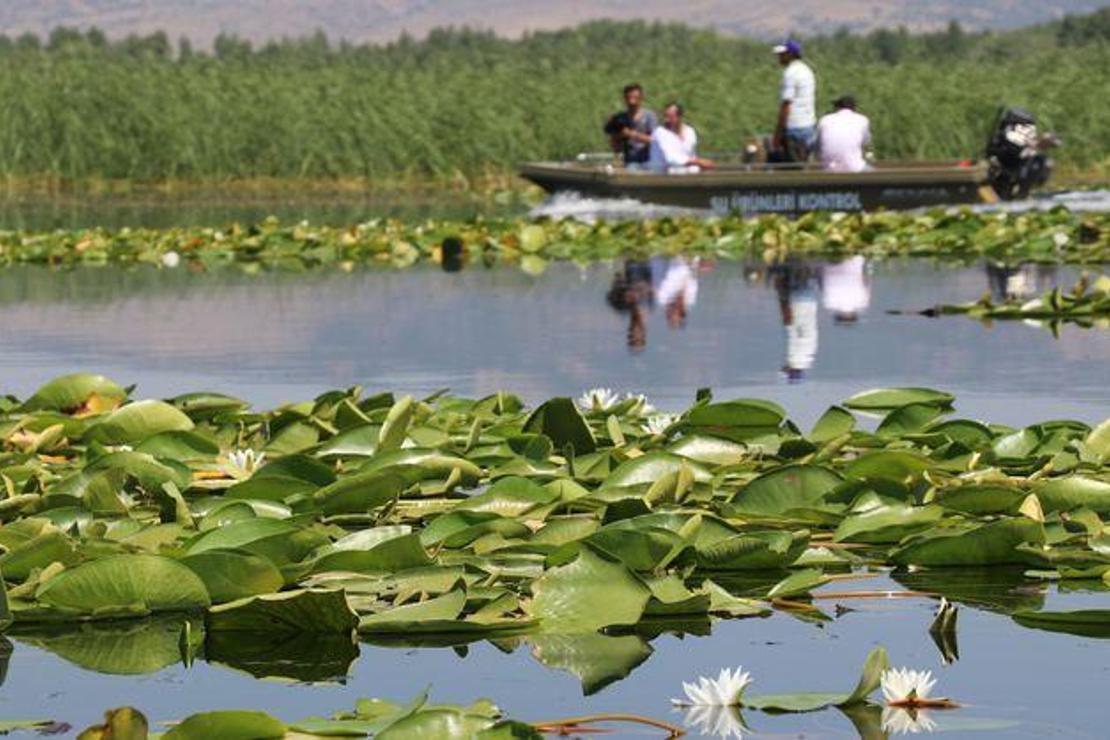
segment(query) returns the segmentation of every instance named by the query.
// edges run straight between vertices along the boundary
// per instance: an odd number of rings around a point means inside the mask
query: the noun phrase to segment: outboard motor
[[[986,153],[990,167],[989,176],[992,187],[1003,200],[1024,199],[1033,188],[1047,183],[1053,164],[1045,152],[1058,142],[1052,133],[1040,134],[1035,117],[1027,111],[1017,108],[1006,108],[1001,111],[988,144]]]

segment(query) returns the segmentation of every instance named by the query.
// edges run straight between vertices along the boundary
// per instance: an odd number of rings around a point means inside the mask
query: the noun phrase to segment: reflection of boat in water
[[[643,202],[706,209],[720,212],[796,214],[813,211],[858,211],[882,209],[904,209],[953,204],[973,204],[1027,196],[1031,188],[1046,183],[1052,163],[1043,152],[1052,144],[1052,137],[1039,135],[1032,114],[1011,108],[1000,113],[983,160],[954,162],[879,162],[866,171],[854,173],[826,171],[813,164],[773,164],[743,161],[743,156],[721,160],[715,168],[694,173],[670,174],[625,168],[613,162],[612,155],[581,154],[575,160],[525,163],[519,173],[550,193],[575,192],[585,197],[629,198]]]
[[[521,175],[549,192],[576,192],[587,197],[630,198],[640,201],[726,212],[792,214],[811,211],[851,211],[912,208],[935,205],[992,202],[998,198],[989,184],[988,164],[943,163],[883,164],[861,173],[828,172],[814,165],[723,164],[712,170],[681,175],[629,170],[588,155],[574,161],[527,163],[521,169]]]

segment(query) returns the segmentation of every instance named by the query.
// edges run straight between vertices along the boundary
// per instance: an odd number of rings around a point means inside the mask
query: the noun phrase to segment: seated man
[[[670,103],[664,110],[662,124],[652,133],[648,166],[652,171],[675,174],[696,173],[702,168],[709,169],[715,164],[709,160],[698,157],[696,153],[698,139],[695,129],[683,122],[683,107],[677,103]]]
[[[851,96],[845,95],[834,101],[834,112],[825,115],[820,119],[817,129],[817,145],[819,159],[824,169],[840,172],[860,172],[869,168],[864,155],[865,149],[870,143],[870,126],[869,119],[856,111],[856,102]]]
[[[624,88],[623,93],[626,109],[612,116],[605,125],[604,131],[609,137],[614,152],[621,154],[625,165],[632,168],[645,167],[648,160],[651,135],[658,125],[655,114],[650,110],[643,108],[643,90],[639,84],[633,83]]]

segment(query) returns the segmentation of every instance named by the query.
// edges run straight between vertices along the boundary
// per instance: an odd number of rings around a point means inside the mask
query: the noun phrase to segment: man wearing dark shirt
[[[621,152],[625,166],[636,168],[646,167],[650,152],[651,134],[657,126],[657,118],[653,112],[642,107],[643,91],[640,85],[635,83],[625,86],[623,93],[626,109],[616,114],[609,119],[604,128],[605,133],[609,136],[614,152]]]

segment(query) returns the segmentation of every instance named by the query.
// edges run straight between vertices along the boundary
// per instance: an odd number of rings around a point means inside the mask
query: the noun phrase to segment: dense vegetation
[[[987,259],[1003,263],[1025,262],[1091,264],[1110,262],[1110,215],[1076,214],[1062,208],[1019,214],[973,212],[969,210],[859,214],[812,213],[795,219],[776,215],[753,218],[735,216],[709,221],[693,218],[587,224],[574,220],[531,222],[522,219],[430,220],[412,222],[378,219],[352,226],[283,225],[274,218],[248,227],[155,229],[137,228],[36,232],[0,232],[0,267],[22,264],[62,266],[107,264],[181,266],[198,271],[235,263],[249,270],[336,267],[349,270],[363,263],[405,268],[426,260],[441,263],[445,269],[460,269],[466,264],[518,264],[530,274],[540,274],[551,260],[592,261],[649,254],[681,254],[772,262],[798,256],[834,257],[859,253],[873,259],[910,256],[962,262]]]
[[[447,175],[510,167],[523,159],[565,156],[604,146],[599,124],[618,104],[620,86],[634,78],[646,86],[651,105],[681,97],[702,133],[704,150],[734,149],[746,138],[771,128],[779,70],[765,43],[672,25],[600,22],[561,32],[535,34],[516,42],[470,31],[436,31],[423,41],[404,39],[386,46],[333,45],[320,35],[253,48],[246,41],[224,36],[206,53],[160,34],[111,42],[101,33],[57,29],[46,42],[33,36],[0,40],[0,174],[16,180],[46,176],[57,180],[277,177],[391,177],[407,173]],[[1110,81],[1102,71],[1110,67],[1110,10],[1009,33],[966,33],[956,24],[939,33],[912,35],[902,31],[879,31],[863,37],[844,33],[808,40],[808,55],[820,76],[819,107],[846,90],[854,93],[873,120],[878,152],[884,157],[961,157],[978,155],[993,115],[1000,104],[1020,104],[1035,110],[1067,143],[1059,156],[1075,166],[1104,166],[1110,146],[1110,125],[1104,116]]]

